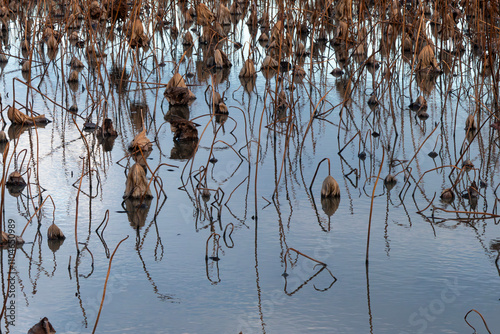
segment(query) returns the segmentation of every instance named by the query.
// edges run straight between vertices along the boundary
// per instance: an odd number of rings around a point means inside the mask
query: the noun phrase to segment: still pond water
[[[426,94],[429,118],[422,122],[408,106],[423,90],[414,81],[410,86],[410,64],[399,59],[390,84],[378,90],[379,107],[369,109],[367,102],[374,86],[380,82],[387,65],[372,71],[353,60],[341,78],[329,74],[338,65],[333,47],[321,44],[319,55],[303,60],[307,78],[293,85],[288,73],[281,80],[259,71],[253,88],[237,77],[248,54],[248,45],[255,45],[255,63],[261,64],[266,50],[251,36],[241,20],[232,30],[234,41],[248,42],[240,49],[229,43],[224,47],[234,65],[223,73],[202,71],[203,49],[196,43],[178,68],[197,99],[187,108],[175,111],[199,124],[200,143],[194,159],[188,160],[195,146],[174,141],[169,122],[164,121],[170,106],[163,96],[164,86],[172,76],[184,52],[180,38],[174,42],[167,33],[155,32],[148,51],[130,51],[125,67],[129,81],[123,90],[109,80],[114,64],[125,63],[118,44],[106,43],[107,60],[101,65],[102,80],[85,60],[84,50],[66,43],[52,63],[43,50],[35,53],[31,84],[45,95],[26,87],[19,63],[19,33],[12,22],[9,32],[9,61],[0,74],[0,90],[4,107],[15,99],[53,120],[46,127],[26,129],[16,140],[11,130],[9,158],[17,144],[9,171],[29,169],[29,186],[17,197],[5,194],[5,220],[14,219],[18,235],[43,200],[51,196],[56,208],[47,200],[38,219],[34,217],[23,236],[27,243],[17,251],[15,262],[15,328],[4,321],[1,332],[24,333],[46,315],[58,333],[91,333],[99,311],[111,253],[125,236],[113,259],[96,333],[367,333],[470,333],[464,317],[471,308],[481,312],[493,333],[500,329],[500,272],[495,265],[500,235],[496,219],[481,219],[481,212],[493,213],[499,166],[496,134],[486,123],[465,154],[477,168],[463,175],[456,188],[464,191],[472,180],[484,182],[475,210],[460,195],[450,206],[438,200],[442,190],[451,187],[451,166],[424,173],[438,166],[461,165],[461,149],[469,145],[463,127],[475,100],[464,95],[480,74],[464,67],[441,75]],[[154,199],[133,213],[123,200],[127,170],[134,162],[127,155],[127,146],[141,130],[141,108],[149,139],[155,142],[147,162],[152,170],[162,164],[157,171],[164,193],[153,191]],[[120,134],[110,146],[102,145],[91,131],[79,135],[85,119],[96,108],[105,109]],[[309,188],[319,161],[330,158],[332,176],[340,183],[341,203],[327,203],[320,198],[321,181],[329,174],[327,161],[321,164],[311,192]],[[212,88],[224,95],[230,118],[211,116],[210,99]],[[57,251],[50,249],[45,234],[53,219],[67,237]],[[79,83],[73,90],[65,81],[73,54],[84,61]],[[294,107],[281,112],[281,118],[275,122],[274,98],[283,88]],[[366,244],[372,193],[381,163],[382,167],[373,202],[369,267],[365,266]],[[399,173],[394,188],[384,186],[383,178],[403,170],[401,163],[411,166],[410,184],[405,183],[405,173]],[[350,101],[342,108],[346,79],[359,76]],[[205,202],[196,188],[204,170],[211,197]],[[481,334],[486,332],[477,313],[468,318]],[[435,194],[434,207],[479,214],[445,212],[426,208]],[[7,254],[4,250],[2,272],[4,285],[8,271]],[[77,117],[46,98],[68,108],[74,104],[78,105]],[[327,265],[322,266],[288,248],[292,248]],[[95,233],[109,209],[109,221]],[[427,155],[433,151],[440,154],[433,159]],[[156,67],[158,58],[167,66]],[[463,57],[473,57],[471,49]],[[387,59],[397,59],[390,51]],[[311,58],[316,63],[310,72]]]

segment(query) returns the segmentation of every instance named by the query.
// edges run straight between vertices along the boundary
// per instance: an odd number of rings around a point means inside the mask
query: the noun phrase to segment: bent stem
[[[370,209],[369,218],[368,228],[367,239],[366,253],[365,264],[368,265],[369,259],[369,249],[370,237],[371,225],[373,209],[373,205],[375,193],[380,176],[384,161],[385,155],[385,149],[382,145],[383,151],[382,160],[380,166],[378,174],[375,183],[374,187],[372,192]]]
[[[467,321],[467,317],[471,312],[475,312],[476,313],[480,316],[487,331],[491,334],[491,331],[490,331],[484,318],[481,313],[474,309],[470,309],[464,317],[464,319],[469,327],[471,327],[474,331],[475,334],[476,332],[476,331],[474,327]]]

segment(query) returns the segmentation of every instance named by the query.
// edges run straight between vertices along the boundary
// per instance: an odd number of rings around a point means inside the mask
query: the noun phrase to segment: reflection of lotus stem
[[[234,242],[231,237],[232,234],[234,230],[234,224],[232,223],[228,223],[230,224],[227,224],[224,230],[223,235],[223,239],[226,245],[226,247],[231,248],[235,247],[234,246]],[[227,243],[226,238],[226,234],[228,226],[231,226],[231,230],[228,235],[228,237],[231,241],[232,242],[232,246],[229,246]]]
[[[216,251],[215,256],[218,257],[219,243],[220,235],[214,232],[213,231],[207,240],[206,245],[206,252],[205,261],[208,261],[208,245],[211,238],[213,237],[216,247]]]

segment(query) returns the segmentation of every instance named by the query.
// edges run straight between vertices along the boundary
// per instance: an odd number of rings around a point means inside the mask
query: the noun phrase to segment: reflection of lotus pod
[[[173,40],[176,40],[178,37],[178,32],[179,34],[177,26],[174,23],[170,28],[170,35]]]
[[[54,223],[52,223],[47,232],[47,238],[50,240],[56,240],[65,239],[65,237],[63,233],[58,226]]]
[[[174,140],[189,140],[198,141],[198,132],[196,128],[196,124],[188,120],[174,117],[170,119],[171,128],[174,133]]]
[[[379,103],[377,96],[374,94],[372,94],[369,99],[367,103],[369,104],[367,105],[373,106],[377,106]]]
[[[475,131],[477,128],[476,122],[474,116],[475,115],[469,115],[466,120],[465,126],[466,130],[471,131]]]
[[[467,172],[468,172],[474,168],[474,165],[471,160],[467,159],[468,160],[463,161],[462,168],[463,169]]]
[[[10,195],[14,196],[12,197],[17,197],[21,194],[24,189],[26,185],[26,183],[21,175],[18,171],[15,171],[10,174],[6,183],[6,186]]]
[[[228,113],[228,109],[226,105],[224,104],[223,100],[220,95],[216,90],[213,94],[213,105],[214,111],[215,113],[226,114]]]
[[[142,200],[130,198],[125,201],[125,205],[127,213],[128,218],[131,226],[136,229],[144,226],[146,221],[147,216],[149,211],[151,202],[151,198],[146,198]]]
[[[5,151],[8,144],[8,142],[0,142],[0,154],[4,154]]]
[[[10,174],[6,183],[7,186],[11,185],[16,186],[21,186],[19,185],[25,186],[26,184],[26,183],[21,175],[18,171],[15,171]]]
[[[170,155],[170,159],[177,160],[181,160],[190,159],[194,154],[195,150],[197,146],[197,142],[195,141],[174,141],[174,144],[171,150]],[[218,116],[219,115],[216,115],[216,121]]]
[[[77,83],[79,79],[78,74],[79,73],[75,70],[73,70],[70,74],[67,82],[70,83]]]
[[[123,197],[126,199],[129,198],[153,198],[151,191],[149,187],[149,183],[146,177],[145,169],[141,165],[136,163],[130,169],[127,177],[126,186],[125,192]]]
[[[420,89],[424,94],[430,94],[433,90],[436,84],[436,80],[437,76],[431,73],[421,72],[417,72],[416,79],[418,86]]]
[[[22,41],[21,44],[21,49],[24,51],[26,51],[30,49],[30,45],[28,39],[27,41],[26,39]]]
[[[249,94],[253,92],[256,82],[256,77],[254,76],[250,76],[252,77],[240,77],[240,82],[246,92]]]
[[[490,249],[494,251],[499,251],[500,253],[500,239],[492,239],[490,242]]]
[[[384,184],[388,190],[391,190],[397,184],[397,180],[394,175],[390,174],[384,179]]]
[[[379,61],[375,59],[375,54],[372,54],[366,61],[366,65],[372,67],[376,69],[380,66],[380,62]]]
[[[286,110],[288,103],[286,94],[284,90],[282,90],[279,94],[277,98],[277,108],[281,110]]]
[[[321,192],[321,196],[324,197],[335,197],[340,196],[340,189],[338,184],[336,180],[330,175],[328,175],[323,182]]]
[[[224,68],[215,72],[214,76],[213,74],[214,85],[219,85],[226,81],[228,78],[230,71],[230,69],[228,68]]]
[[[450,188],[444,189],[440,197],[442,201],[446,203],[450,203],[454,201],[455,197],[455,195],[452,189]]]
[[[31,70],[31,63],[28,59],[28,61],[25,61],[22,66],[22,72],[29,73]]]
[[[14,123],[10,125],[7,132],[10,140],[14,139],[18,139],[20,136],[20,135],[24,133],[26,129],[28,129],[32,126],[30,125],[26,125],[16,124]]]
[[[98,137],[98,143],[103,146],[102,147],[104,152],[108,152],[112,151],[116,137],[117,136],[109,136],[107,137]],[[144,159],[142,159],[142,156],[139,158],[140,154],[141,153],[132,155],[134,161],[138,162],[139,159],[144,161]],[[140,164],[145,166],[145,162]]]
[[[427,120],[425,119],[429,118],[429,114],[424,110],[420,110],[419,112],[418,110],[417,117],[422,120]]]
[[[118,134],[115,129],[114,129],[112,120],[108,118],[105,118],[102,127],[98,127],[96,134],[99,137],[114,137],[118,136]]]
[[[332,216],[337,210],[339,206],[340,202],[340,196],[336,196],[334,197],[322,197],[321,199],[321,203],[323,211],[329,216]]]
[[[56,239],[50,240],[50,238],[47,242],[50,250],[55,253],[61,247],[64,242],[64,239]]]
[[[427,109],[427,102],[423,96],[419,96],[414,102],[410,104],[409,108],[414,111],[423,110]]]
[[[56,332],[46,317],[44,317],[44,318],[40,320],[40,322],[33,326],[28,332],[28,334],[55,334]]]
[[[204,26],[202,30],[202,34],[199,38],[198,40],[200,44],[207,44],[211,41],[213,34],[214,36],[212,28],[209,26]]]
[[[210,192],[207,188],[203,189],[201,196],[202,199],[205,203],[209,201],[211,196]]]
[[[476,132],[474,131],[466,131],[466,138],[469,143],[470,143],[474,140],[476,136]]]
[[[228,119],[228,113],[217,113],[215,116],[215,120],[217,124],[223,125]]]
[[[73,113],[77,113],[78,111],[78,106],[75,104],[74,104],[70,106],[69,111]]]
[[[24,185],[6,185],[8,192],[11,196],[16,197],[16,198],[20,196],[25,187]]]
[[[270,80],[271,79],[275,76],[277,75],[277,70],[272,68],[267,68],[266,70],[262,71],[261,71],[266,80]]]
[[[6,134],[3,130],[1,131],[0,132],[0,143],[4,143],[8,141],[8,139]]]
[[[168,111],[165,115],[164,120],[168,121],[173,117],[180,117],[185,119],[189,119],[190,115],[189,107],[186,105],[171,105]]]
[[[212,99],[213,101],[213,107],[216,108],[223,101],[222,97],[221,97],[219,92],[215,91],[214,90]]]
[[[477,208],[478,202],[478,197],[472,197],[469,199],[469,203],[471,210],[475,210]]]
[[[477,199],[479,196],[478,188],[476,183],[477,182],[473,181],[466,191],[465,191],[461,194],[463,198],[470,200],[474,199],[475,198]]]
[[[407,35],[405,35],[405,37],[403,45],[403,50],[406,52],[411,52],[413,47],[412,42],[409,36]]]
[[[77,93],[79,89],[79,85],[78,81],[74,82],[76,81],[70,81],[72,82],[68,82],[68,86],[72,92]]]
[[[268,35],[264,32],[263,32],[258,39],[259,42],[263,43],[267,43],[269,40],[269,39]]]

